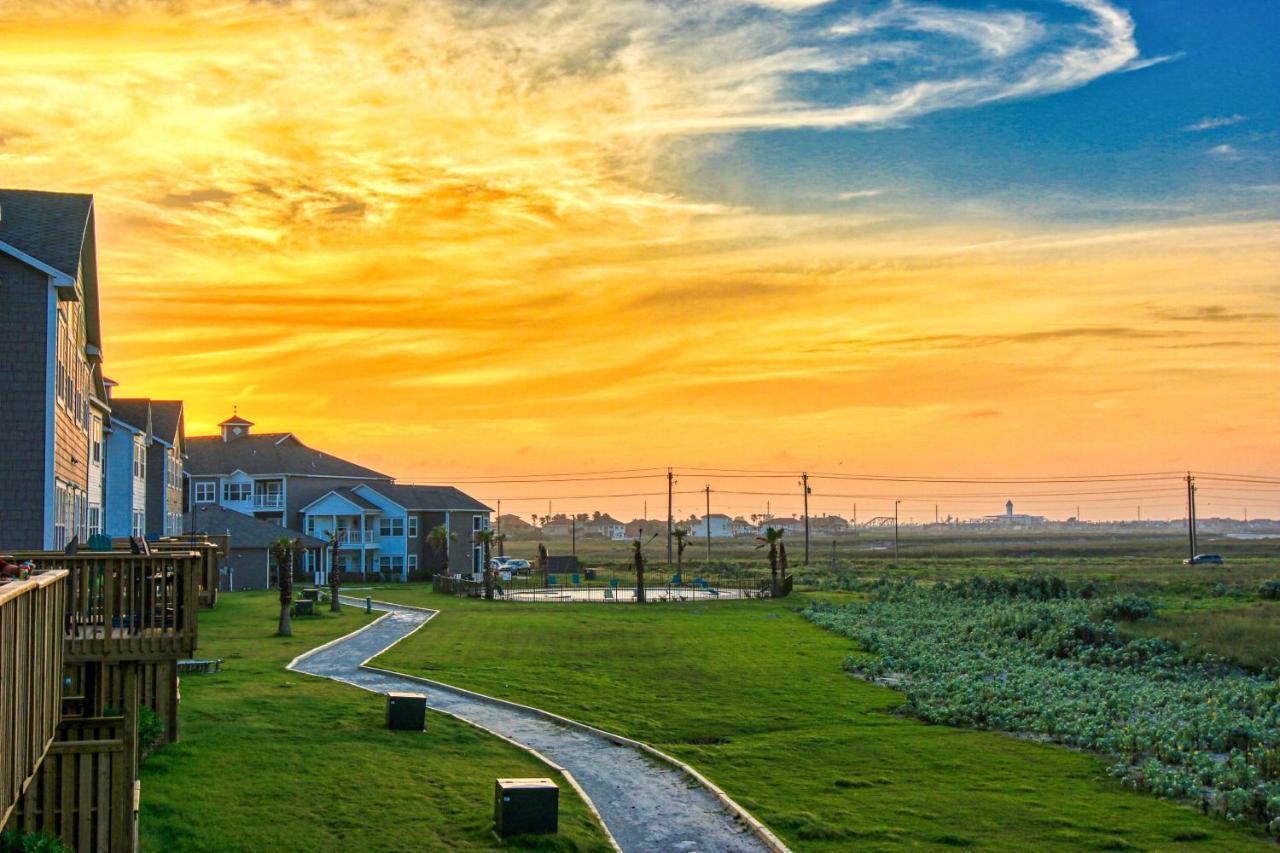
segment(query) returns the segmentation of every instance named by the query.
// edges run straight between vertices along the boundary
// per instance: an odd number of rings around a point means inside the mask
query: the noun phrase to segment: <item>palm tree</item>
[[[495,535],[491,529],[475,530],[474,537],[475,541],[481,548],[481,560],[483,568],[484,590],[484,596],[486,600],[494,600],[494,582],[493,571],[489,563],[491,546]]]
[[[448,576],[450,566],[449,543],[456,540],[456,536],[443,524],[432,529],[428,535],[428,542],[434,551],[441,555],[444,572]]]
[[[339,556],[340,534],[336,529],[324,533],[330,550],[330,570],[328,579],[330,592],[330,612],[340,612],[340,601],[339,603],[342,570]]]
[[[633,541],[633,565],[636,575],[636,584],[635,599],[638,604],[642,604],[646,603],[646,594],[644,574],[645,570],[645,562],[642,550],[642,542],[639,537]]]
[[[768,554],[771,576],[771,594],[776,595],[778,590],[779,550],[782,544],[781,540],[785,531],[781,528],[775,528],[771,526],[766,528],[765,533],[761,536],[756,537],[761,544],[756,548],[768,547]]]
[[[286,537],[281,537],[271,545],[270,552],[276,563],[279,589],[280,612],[277,636],[292,637],[290,608],[292,600],[293,559],[295,554],[295,542]],[[300,546],[302,541],[298,540],[296,545]]]
[[[548,552],[545,543],[538,543],[537,556],[538,569],[542,576],[544,588],[547,584],[547,580],[549,560]]]
[[[493,541],[498,545],[498,556],[505,556],[504,549],[504,544],[507,538],[507,534],[499,533],[493,537]]]
[[[691,533],[688,529],[681,527],[675,527],[672,532],[672,536],[676,543],[677,575],[682,576],[682,559],[684,551],[688,545],[688,539]]]

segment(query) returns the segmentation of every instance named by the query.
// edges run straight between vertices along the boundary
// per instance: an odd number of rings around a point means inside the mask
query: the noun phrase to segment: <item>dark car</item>
[[[1222,556],[1217,554],[1198,554],[1193,557],[1184,559],[1183,563],[1188,565],[1209,564],[1223,564],[1224,560]]]

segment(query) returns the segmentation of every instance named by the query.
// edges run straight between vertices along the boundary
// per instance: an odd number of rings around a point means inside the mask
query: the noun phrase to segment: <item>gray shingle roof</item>
[[[333,491],[363,509],[371,510],[382,511],[382,507],[363,497],[351,488],[342,488]]]
[[[462,511],[491,512],[491,508],[451,486],[393,484],[395,483],[370,483],[369,487],[403,506],[408,510],[423,511],[443,511],[447,510]]]
[[[182,432],[184,415],[183,410],[183,401],[165,400],[150,400],[153,433],[162,440],[171,444],[177,444]]]
[[[192,512],[185,514],[185,527],[189,530],[212,534],[230,533],[232,549],[268,548],[281,537],[301,538],[308,547],[319,547],[326,544],[323,540],[281,526],[277,524],[250,516],[213,504],[197,504]]]
[[[0,240],[73,278],[78,277],[82,251],[93,205],[93,197],[89,195],[6,189],[0,189]]]
[[[192,476],[211,475],[226,475],[238,469],[252,475],[265,474],[281,474],[348,477],[377,480],[391,480],[390,476],[309,447],[289,433],[264,433],[243,436],[224,442],[221,436],[193,436],[187,438],[188,461],[185,468]]]
[[[111,414],[114,419],[119,420],[140,430],[146,431],[149,427],[150,400],[145,398],[111,399]]]

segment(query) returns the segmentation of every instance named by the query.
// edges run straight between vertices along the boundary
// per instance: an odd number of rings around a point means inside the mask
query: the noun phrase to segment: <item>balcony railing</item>
[[[363,531],[353,530],[339,530],[339,546],[345,546],[349,545],[354,546],[373,544],[377,544],[378,539],[376,531],[370,530]]]
[[[41,764],[57,730],[62,698],[63,618],[66,605],[68,572],[56,571],[43,574],[26,581],[13,581],[0,586],[0,764],[0,827],[4,826],[12,810]]]
[[[199,583],[204,560],[200,552],[188,551],[139,555],[110,552],[89,552],[73,555],[40,552],[16,553],[14,558],[33,560],[39,572],[66,570],[68,574],[64,627],[66,662],[99,661],[105,662],[163,660],[188,657],[195,651],[197,638]]]
[[[285,498],[283,493],[260,493],[253,496],[253,506],[255,510],[283,510],[285,507]]]

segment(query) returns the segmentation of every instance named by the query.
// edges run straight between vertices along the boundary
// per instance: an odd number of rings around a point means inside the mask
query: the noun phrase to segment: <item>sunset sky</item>
[[[660,466],[991,476],[1197,470],[1280,474],[1280,4],[1271,1],[815,2],[808,0],[207,2],[0,0],[0,186],[95,193],[107,368],[121,395],[186,399],[188,434],[207,433],[236,406],[263,430],[294,432],[311,444],[408,479],[429,481]],[[464,487],[522,513],[546,511],[542,497],[640,490],[625,482]],[[640,502],[590,499],[557,506],[639,515]],[[942,512],[1000,512],[994,494],[944,505]],[[1019,510],[1063,517],[1071,498],[1019,502]],[[1280,491],[1250,498],[1250,514],[1280,516]],[[1085,499],[1095,517],[1133,515],[1133,506]],[[1243,501],[1225,495],[1201,514],[1238,515]],[[744,514],[766,498],[744,495],[717,505]],[[849,512],[845,497],[816,501],[815,511]]]

